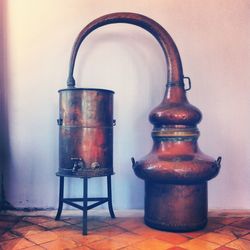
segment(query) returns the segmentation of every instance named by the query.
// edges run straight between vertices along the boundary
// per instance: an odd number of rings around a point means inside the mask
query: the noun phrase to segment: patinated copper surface
[[[145,220],[146,224],[159,229],[174,231],[190,231],[202,228],[207,224],[207,181],[214,177],[219,173],[221,157],[216,161],[212,158],[202,153],[199,148],[197,142],[199,135],[199,131],[197,125],[200,121],[202,116],[200,111],[189,103],[186,97],[183,81],[178,84],[167,84],[166,92],[162,103],[151,112],[149,117],[150,121],[154,126],[152,133],[153,142],[154,142],[151,152],[142,159],[135,162],[133,159],[133,167],[137,176],[145,180]]]
[[[190,185],[180,185],[164,183],[161,183],[153,181],[145,181],[145,220],[146,224],[155,228],[167,230],[172,231],[189,231],[199,229],[205,226],[207,222],[207,184],[205,183]]]
[[[197,126],[201,119],[201,112],[196,108],[188,103],[185,92],[184,84],[172,85],[167,83],[166,93],[161,104],[151,112],[149,118],[154,127],[152,132],[152,136],[154,144],[151,152],[142,159],[133,163],[133,167],[137,176],[145,180],[145,220],[146,224],[156,228],[173,231],[190,231],[202,228],[207,224],[207,181],[218,174],[220,167],[220,158],[216,161],[212,158],[202,153],[199,149],[197,142],[199,136],[199,132]]]
[[[89,177],[113,174],[113,93],[115,92],[109,90],[95,89],[71,88],[73,89],[64,89],[59,91],[60,98],[59,105],[59,160],[59,170],[58,175],[69,176],[85,176]]]
[[[94,176],[112,174],[113,172],[112,162],[113,154],[112,150],[113,136],[113,116],[111,104],[111,91],[105,90],[75,88],[75,80],[73,76],[76,57],[80,46],[84,39],[93,31],[98,28],[109,24],[118,23],[129,23],[144,28],[154,36],[160,44],[164,52],[166,58],[169,81],[174,82],[182,76],[182,67],[178,56],[178,52],[173,41],[168,39],[168,34],[160,25],[153,20],[143,15],[132,13],[112,13],[96,19],[87,25],[79,34],[73,46],[69,66],[69,73],[67,83],[68,88],[59,91],[60,97],[60,115],[58,122],[60,127],[59,138],[59,163],[60,161],[58,175],[67,176]],[[103,100],[99,99],[103,96]]]
[[[166,59],[167,67],[167,83],[166,92],[161,104],[152,111],[149,118],[154,127],[152,133],[153,142],[154,144],[151,152],[142,159],[138,161],[132,159],[134,172],[139,177],[145,180],[145,222],[150,226],[164,230],[177,231],[187,231],[196,230],[205,226],[207,222],[207,181],[216,176],[219,173],[221,157],[216,160],[202,153],[199,149],[197,142],[199,135],[199,131],[197,125],[200,121],[202,116],[200,110],[188,103],[186,96],[186,91],[184,87],[184,79],[182,65],[178,50],[172,38],[163,27],[153,20],[143,15],[132,13],[113,13],[101,17],[93,21],[82,30],[76,40],[71,55],[68,79],[67,83],[69,91],[74,91],[75,81],[73,75],[76,56],[82,41],[93,31],[102,26],[114,23],[127,23],[139,26],[151,33],[157,40],[162,48]],[[79,151],[70,149],[69,145],[80,145],[81,139],[76,138],[84,138],[86,134],[89,139],[86,145],[92,145],[90,138],[96,138],[94,141],[98,141],[100,135],[102,143],[109,137],[103,136],[111,133],[107,128],[104,134],[98,132],[92,137],[92,132],[71,132],[76,128],[68,130],[61,127],[61,135],[63,147],[60,152],[74,158],[80,157],[74,152],[84,152],[83,146],[79,146]],[[69,158],[61,157],[61,168],[69,168]],[[59,123],[65,119],[70,121],[70,126],[75,126],[76,121],[72,118],[60,117]],[[89,154],[100,155],[105,158],[104,154],[98,153],[100,148],[94,147],[93,152],[90,148]],[[85,169],[90,169],[92,158],[87,156],[88,160],[84,162]],[[76,161],[72,167],[73,172],[83,164]],[[82,110],[79,110],[73,113],[78,117]],[[68,90],[60,91],[61,95]],[[189,89],[191,87],[189,79]],[[67,133],[72,133],[68,137]],[[83,116],[80,120],[84,121]]]

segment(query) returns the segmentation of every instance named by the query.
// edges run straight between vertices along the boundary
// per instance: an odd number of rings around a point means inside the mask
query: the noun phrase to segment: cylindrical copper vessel
[[[113,116],[113,91],[102,89],[72,88],[59,90],[59,117],[58,121],[59,127],[59,170],[58,175],[66,176],[87,177],[101,176],[113,174],[113,127],[114,123]]]
[[[152,227],[165,230],[176,231],[189,231],[198,229],[202,228],[206,225],[207,221],[207,184],[205,183],[194,185],[187,185],[165,184],[154,182],[146,181],[145,184],[145,223]]]

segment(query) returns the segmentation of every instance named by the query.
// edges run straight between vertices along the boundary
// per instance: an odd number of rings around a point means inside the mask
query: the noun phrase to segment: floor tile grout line
[[[204,230],[201,235],[197,236],[190,236],[183,234],[177,234],[187,238],[187,242],[198,238],[207,233],[214,233],[228,235],[222,232],[218,231],[233,227],[236,230],[242,230],[244,233],[237,236],[232,229],[231,233],[234,235],[235,239],[229,241],[223,244],[221,244],[211,241],[212,240],[198,239],[203,241],[221,246],[225,246],[230,243],[237,240],[246,240],[248,243],[250,240],[248,239],[244,239],[243,237],[250,234],[250,230],[243,226],[239,225],[232,225],[239,221],[225,224],[221,223],[212,223],[213,229],[208,228],[208,230]],[[115,238],[124,233],[132,234],[139,237],[143,237],[142,241],[146,240],[147,238],[161,240],[157,238],[154,234],[149,237],[145,237],[135,232],[141,226],[137,226],[133,228],[127,228],[119,224],[124,222],[112,223],[105,223],[101,220],[101,224],[104,223],[105,225],[98,225],[90,230],[94,231],[92,232],[105,229],[105,227],[118,228],[124,231],[119,233],[114,236],[108,235],[110,236],[103,236],[104,238],[94,241],[88,244],[85,244],[81,242],[68,237],[70,239],[77,243],[81,244],[82,246],[86,246],[93,249],[89,244],[103,240],[108,239],[115,240]],[[39,224],[37,223],[24,220],[26,222],[30,225],[23,226],[23,228],[34,225],[43,228],[45,232],[52,232],[57,229],[65,227],[73,227],[77,229],[80,228],[76,223],[70,223],[67,221],[63,221],[65,225],[58,226],[50,228],[40,225],[47,222],[43,222]],[[22,216],[6,231],[14,235],[13,236],[21,237],[32,243],[35,247],[37,245],[43,247],[40,245],[55,241],[51,240],[45,243],[37,244],[31,240],[25,237],[25,235],[20,234],[20,236],[11,230],[20,222],[22,222],[24,217],[43,217],[47,218],[51,221],[53,221],[52,217],[45,216]],[[163,241],[171,244],[175,246],[179,246],[183,243],[176,244],[163,240]],[[250,218],[249,216],[239,219],[243,221]],[[130,243],[126,246],[131,246],[137,243]],[[14,240],[17,238],[9,239],[10,240]],[[221,225],[221,228],[216,226]],[[143,222],[140,223],[144,226]],[[230,216],[226,217],[230,219]],[[122,247],[118,249],[125,248]],[[36,232],[39,233],[41,232]]]
[[[245,240],[250,241],[250,239],[243,238],[241,238]]]

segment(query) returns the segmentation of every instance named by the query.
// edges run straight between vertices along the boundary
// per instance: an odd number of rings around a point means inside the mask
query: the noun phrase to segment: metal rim
[[[102,92],[106,92],[114,94],[115,92],[111,90],[106,89],[92,88],[64,88],[66,89],[62,89],[58,90],[58,92],[67,91],[95,91]]]

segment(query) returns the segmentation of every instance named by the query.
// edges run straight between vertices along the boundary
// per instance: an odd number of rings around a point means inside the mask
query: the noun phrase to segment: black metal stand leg
[[[87,213],[88,207],[87,209],[88,201],[88,179],[89,178],[85,177],[83,179],[83,224],[82,233],[83,235],[87,235]]]
[[[108,197],[108,203],[109,211],[111,218],[115,218],[115,215],[113,210],[112,201],[112,197],[111,182],[111,175],[108,175],[107,177],[107,181]]]
[[[59,192],[59,204],[57,214],[55,218],[55,220],[60,220],[61,215],[63,206],[63,202],[64,190],[64,177],[62,176],[60,176]]]

